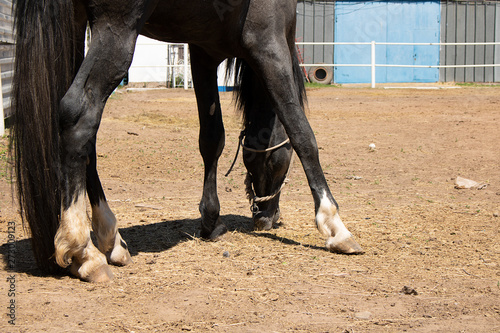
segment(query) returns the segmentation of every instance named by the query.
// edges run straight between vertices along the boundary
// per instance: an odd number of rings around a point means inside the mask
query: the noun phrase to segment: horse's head
[[[287,136],[281,124],[274,115],[269,119],[268,126],[252,126],[252,124],[246,128],[242,142],[244,162],[248,172],[245,182],[247,195],[251,203],[251,207],[255,230],[269,230],[276,224],[280,216],[279,203],[280,195],[288,173],[293,152]]]

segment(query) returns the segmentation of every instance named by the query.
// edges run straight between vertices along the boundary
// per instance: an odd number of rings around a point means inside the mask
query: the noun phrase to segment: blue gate
[[[440,1],[337,1],[335,9],[335,42],[360,42],[429,43],[438,43],[440,39]],[[376,45],[376,64],[411,65],[439,65],[439,46],[419,45]],[[435,68],[383,67],[376,67],[376,83],[399,82],[437,82],[439,78],[439,69]],[[371,64],[371,58],[370,45],[335,45],[334,58],[336,64]],[[336,83],[366,83],[371,82],[371,72],[369,67],[343,67],[337,66],[334,70],[334,79]]]

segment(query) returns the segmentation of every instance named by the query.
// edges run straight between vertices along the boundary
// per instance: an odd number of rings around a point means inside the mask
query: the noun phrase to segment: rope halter
[[[255,193],[252,180],[248,178],[248,184],[247,188],[250,190],[248,194],[251,205],[250,209],[254,215],[258,210],[258,203],[270,201],[279,195],[287,182],[289,174],[290,173],[293,160],[293,154],[292,158],[284,180],[282,184],[278,190],[273,194],[268,196],[262,197],[258,197]],[[231,166],[225,176],[226,177],[230,174],[235,164],[241,147],[245,150],[256,153],[264,153],[276,150],[280,148],[290,142],[290,139],[288,138],[282,142],[276,145],[262,150],[246,147],[243,143],[245,136],[245,131],[243,130],[240,134],[239,139],[238,146],[235,157]]]

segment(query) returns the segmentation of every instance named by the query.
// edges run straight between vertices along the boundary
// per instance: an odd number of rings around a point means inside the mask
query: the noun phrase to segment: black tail
[[[59,223],[61,200],[59,180],[59,102],[69,87],[74,75],[74,17],[73,1],[61,0],[14,0],[15,27],[17,36],[16,43],[15,68],[13,87],[14,123],[11,145],[16,164],[17,189],[23,223],[27,220],[31,233],[33,250],[39,268],[46,273],[55,272],[58,268],[53,259],[54,249],[54,239]]]
[[[246,127],[252,115],[252,110],[272,110],[272,106],[270,101],[264,88],[249,65],[244,59],[232,59],[228,60],[226,79],[230,77],[234,72],[235,82],[235,96],[237,107],[243,111],[243,120]],[[300,103],[303,108],[307,101],[305,85],[305,80],[303,72],[300,66],[296,51],[295,49],[292,54],[294,81],[299,95]]]

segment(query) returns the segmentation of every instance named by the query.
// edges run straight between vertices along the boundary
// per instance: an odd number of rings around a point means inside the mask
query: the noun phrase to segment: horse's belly
[[[141,33],[148,37],[167,42],[199,43],[227,41],[228,42],[236,39],[241,29],[240,25],[242,25],[244,12],[244,3],[249,0],[217,0],[213,1],[201,0],[191,0],[187,4],[185,0],[161,0],[147,21]]]

